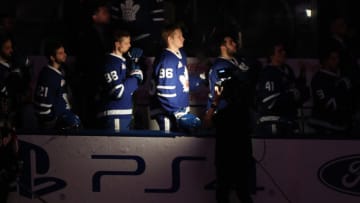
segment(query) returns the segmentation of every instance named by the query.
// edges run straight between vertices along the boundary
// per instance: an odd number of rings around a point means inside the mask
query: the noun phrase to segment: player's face
[[[326,62],[327,62],[327,65],[329,69],[334,71],[337,70],[339,62],[339,54],[336,52],[332,52],[329,56]]]
[[[65,63],[67,58],[67,55],[65,51],[64,47],[59,47],[61,48],[57,49],[55,57],[55,62],[59,64]]]
[[[348,28],[346,23],[344,19],[340,18],[335,20],[332,26],[332,31],[337,34],[342,36],[346,35],[347,31],[347,27]]]
[[[276,45],[274,48],[274,53],[272,57],[272,61],[276,63],[277,64],[281,64],[285,62],[286,58],[286,54],[285,47],[282,45]]]
[[[230,37],[225,37],[224,42],[225,40],[225,44],[226,50],[228,54],[229,56],[230,54],[230,56],[235,54],[237,50],[237,46],[235,41]]]
[[[0,51],[2,52],[0,53],[3,58],[7,60],[9,60],[11,58],[13,51],[12,41],[10,40],[8,40],[4,42],[2,46]]]
[[[118,45],[117,50],[118,51],[123,54],[124,53],[125,53],[130,49],[131,45],[131,41],[130,37],[124,37],[119,41]]]
[[[169,44],[170,44],[176,48],[182,48],[184,44],[185,38],[184,40],[183,34],[181,30],[182,29],[176,29],[173,33],[169,38]]]

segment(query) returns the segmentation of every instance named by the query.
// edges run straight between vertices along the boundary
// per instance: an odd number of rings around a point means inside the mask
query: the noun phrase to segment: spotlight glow
[[[309,18],[313,17],[312,16],[312,9],[305,9],[306,16]]]

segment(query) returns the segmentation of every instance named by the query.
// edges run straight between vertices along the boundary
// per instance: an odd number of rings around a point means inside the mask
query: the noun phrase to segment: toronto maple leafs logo
[[[189,92],[189,77],[188,72],[186,67],[185,66],[184,74],[179,76],[179,80],[182,85],[183,89],[183,92]]]
[[[136,19],[136,13],[139,11],[140,7],[138,4],[134,4],[134,1],[132,0],[126,0],[125,3],[121,3],[122,19],[127,22],[135,21]]]

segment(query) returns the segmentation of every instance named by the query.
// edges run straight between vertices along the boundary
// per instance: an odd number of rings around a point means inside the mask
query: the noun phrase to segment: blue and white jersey
[[[63,73],[59,70],[49,65],[44,67],[43,67],[39,74],[35,91],[34,101],[35,105],[35,109],[38,116],[42,121],[52,121],[54,120],[68,111],[71,111],[71,107],[68,98],[67,87],[65,79]]]
[[[285,64],[280,67],[276,66],[268,65],[263,68],[259,75],[257,86],[257,104],[259,116],[276,116],[283,117],[289,119],[294,119],[297,115],[297,109],[300,105],[296,99],[297,95],[301,98],[301,93],[296,87],[296,80],[295,75],[293,71],[288,65]]]
[[[329,71],[324,69],[320,69],[320,70],[316,72],[311,81],[311,87],[313,99],[312,117],[316,119],[322,120],[336,125],[342,125],[346,123],[350,120],[352,112],[352,97],[350,89],[350,80],[346,78],[342,77],[338,74]]]
[[[160,114],[166,115],[170,115],[177,111],[187,109],[189,106],[189,77],[187,67],[187,58],[186,53],[181,49],[177,54],[167,49],[161,53],[159,58],[154,62],[152,78],[152,89],[150,93],[152,97],[150,104],[151,116],[154,116]]]
[[[133,77],[134,76],[129,77],[127,72],[126,59],[123,57],[117,56],[113,54],[109,54],[106,58],[104,67],[101,71],[101,80],[102,92],[100,100],[100,109],[98,117],[111,116],[115,116],[119,117],[128,118],[132,116],[133,98],[132,100],[134,91],[138,88],[138,83],[137,78]]]

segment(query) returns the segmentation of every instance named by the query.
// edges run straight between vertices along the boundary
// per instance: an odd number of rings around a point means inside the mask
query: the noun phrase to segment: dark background
[[[280,38],[288,42],[290,58],[316,58],[320,39],[327,34],[330,19],[337,15],[344,15],[349,23],[351,37],[358,48],[359,12],[356,1],[344,0],[165,0],[167,11],[166,17],[172,21],[182,22],[185,27],[184,32],[186,40],[186,46],[189,50],[189,55],[195,55],[199,52],[206,52],[211,42],[214,31],[221,29],[226,29],[242,33],[243,49],[249,54],[260,58],[265,55],[267,43],[273,39]],[[15,33],[17,42],[28,55],[41,55],[44,41],[50,37],[56,36],[64,38],[71,48],[71,39],[76,33],[81,1],[73,0],[3,0],[0,7],[0,14],[12,15],[16,21],[16,28]],[[313,9],[313,18],[307,18],[304,11],[307,7]],[[73,53],[70,47],[69,54]]]

